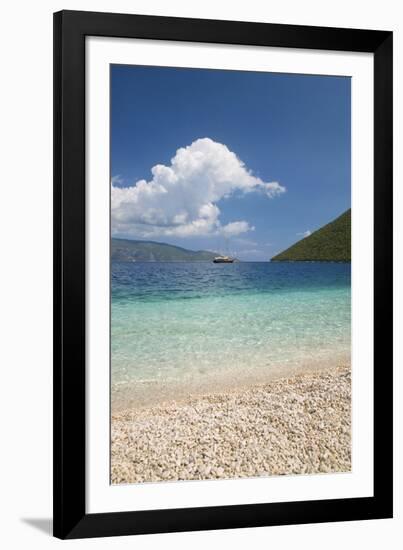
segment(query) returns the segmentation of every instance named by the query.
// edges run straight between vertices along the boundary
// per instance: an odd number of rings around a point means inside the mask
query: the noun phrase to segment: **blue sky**
[[[336,217],[350,207],[350,78],[321,76],[113,65],[111,69],[111,126],[112,234],[116,236],[161,241],[193,249],[228,250],[243,260],[265,260]]]

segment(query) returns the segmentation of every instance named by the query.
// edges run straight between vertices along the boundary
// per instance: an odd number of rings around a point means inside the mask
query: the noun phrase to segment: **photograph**
[[[76,540],[74,549],[111,550],[212,550],[216,549],[345,550],[397,550],[403,529],[403,485],[397,482],[403,455],[402,421],[403,365],[403,248],[403,185],[401,142],[403,134],[403,93],[403,71],[394,71],[403,55],[403,22],[396,4],[340,0],[333,10],[318,0],[271,2],[193,2],[154,0],[130,2],[23,2],[5,3],[2,12],[3,67],[1,128],[4,132],[3,255],[2,426],[1,547],[7,550],[60,550],[60,542]]]
[[[351,471],[351,77],[114,64],[110,65],[110,422],[110,484],[229,479],[287,475],[321,475]]]

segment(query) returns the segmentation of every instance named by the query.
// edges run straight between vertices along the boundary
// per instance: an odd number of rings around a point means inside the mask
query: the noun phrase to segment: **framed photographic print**
[[[381,518],[392,517],[392,32],[64,11],[54,15],[54,536],[72,538]]]

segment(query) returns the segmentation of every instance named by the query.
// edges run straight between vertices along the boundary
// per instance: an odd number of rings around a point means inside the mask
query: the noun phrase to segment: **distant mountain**
[[[146,241],[123,239],[112,238],[111,243],[111,257],[112,261],[141,262],[170,261],[212,261],[217,254],[212,252],[202,250],[198,251],[189,250],[184,248],[163,243],[151,241]]]
[[[272,258],[272,261],[330,261],[351,262],[351,208],[336,219],[316,231],[309,236],[299,241],[284,251]]]

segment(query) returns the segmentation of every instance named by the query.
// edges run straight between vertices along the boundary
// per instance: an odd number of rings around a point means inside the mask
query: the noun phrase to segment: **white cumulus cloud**
[[[295,234],[298,236],[303,236],[301,237],[305,238],[311,235],[312,234],[310,230],[306,230],[306,231]]]
[[[158,164],[151,168],[152,177],[151,181],[140,180],[130,187],[119,187],[120,178],[111,180],[111,214],[113,234],[125,234],[145,238],[161,236],[175,236],[180,237],[223,234],[225,236],[235,236],[255,229],[247,220],[234,220],[224,226],[220,221],[220,208],[216,205],[219,201],[235,194],[258,192],[271,199],[285,192],[285,188],[276,182],[265,182],[251,173],[240,159],[223,144],[213,141],[209,137],[195,140],[190,146],[178,149],[169,166]]]

